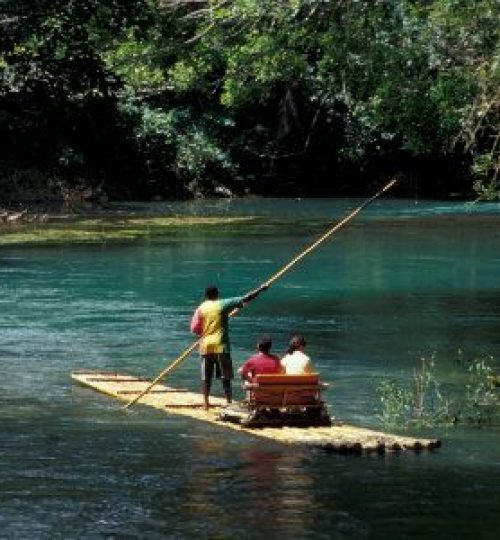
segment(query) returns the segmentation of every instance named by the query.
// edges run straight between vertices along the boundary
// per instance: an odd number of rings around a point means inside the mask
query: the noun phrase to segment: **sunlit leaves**
[[[131,28],[126,34],[123,39],[113,41],[102,54],[102,56],[107,66],[124,81],[127,85],[136,90],[158,88],[162,87],[165,83],[165,79],[163,71],[161,68],[161,57],[157,47],[158,35],[153,33],[139,39]]]

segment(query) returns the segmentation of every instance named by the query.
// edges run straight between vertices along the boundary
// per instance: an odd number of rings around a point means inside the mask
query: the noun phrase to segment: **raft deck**
[[[381,453],[411,450],[416,451],[438,448],[442,443],[436,439],[424,439],[401,436],[343,424],[324,427],[282,427],[246,428],[236,424],[220,421],[218,417],[221,407],[225,406],[225,399],[211,397],[211,408],[207,412],[203,407],[201,394],[158,384],[147,394],[142,397],[138,403],[168,412],[217,425],[226,428],[282,443],[314,447],[337,453]],[[71,373],[72,379],[82,385],[127,403],[147,387],[150,381],[134,376],[116,373],[80,371]]]

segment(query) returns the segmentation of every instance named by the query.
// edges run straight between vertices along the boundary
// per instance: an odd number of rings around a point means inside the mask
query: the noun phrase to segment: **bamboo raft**
[[[322,449],[326,451],[344,454],[352,454],[396,452],[411,450],[418,452],[426,449],[431,450],[442,446],[438,439],[424,439],[401,436],[343,424],[321,427],[280,427],[248,428],[219,420],[218,415],[225,403],[224,399],[212,397],[210,410],[204,410],[202,404],[202,395],[182,389],[178,389],[158,383],[150,392],[141,398],[141,404],[208,423],[282,443],[307,446]],[[79,371],[71,374],[72,379],[79,384],[124,402],[128,402],[135,396],[140,394],[151,382],[135,376],[116,373]]]

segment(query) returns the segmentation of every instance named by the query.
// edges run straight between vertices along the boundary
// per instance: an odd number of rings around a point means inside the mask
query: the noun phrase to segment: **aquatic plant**
[[[408,413],[411,408],[411,392],[400,386],[394,381],[390,380],[385,380],[379,385],[378,390],[382,406],[382,411],[379,417],[386,426],[395,426],[405,424],[408,416]]]
[[[499,401],[492,377],[492,367],[486,362],[493,359],[489,356],[487,360],[483,358],[475,360],[468,366],[469,380],[465,387],[466,391],[466,399],[463,414],[467,421],[478,425],[485,424],[492,424],[498,412]]]
[[[164,216],[136,217],[121,218],[111,215],[104,215],[91,219],[79,218],[75,219],[63,218],[58,221],[54,218],[46,223],[29,223],[24,222],[11,225],[0,225],[0,246],[7,245],[16,245],[94,243],[131,242],[145,239],[149,241],[164,238],[175,233],[181,229],[199,227],[203,228],[207,232],[213,229],[219,234],[225,225],[229,224],[236,225],[241,224],[247,225],[255,221],[253,217],[237,217]]]
[[[490,364],[493,360],[492,356],[476,358],[469,361],[464,361],[463,354],[459,350],[459,359],[455,364],[458,372],[452,375],[463,381],[458,388],[448,387],[446,392],[442,390],[442,385],[437,376],[434,355],[430,359],[422,358],[420,367],[414,371],[411,381],[406,385],[402,385],[393,380],[384,380],[377,389],[382,407],[379,417],[385,425],[396,427],[429,427],[439,425],[451,425],[461,422],[477,425],[486,425],[495,423],[498,417],[500,402],[496,392]]]

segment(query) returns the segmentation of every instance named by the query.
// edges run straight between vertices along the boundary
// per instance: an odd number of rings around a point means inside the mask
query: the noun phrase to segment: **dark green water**
[[[256,223],[219,229],[191,230],[136,244],[2,249],[0,259],[0,538],[285,538],[498,538],[500,501],[500,429],[464,427],[426,432],[444,440],[438,452],[377,457],[346,457],[294,449],[139,407],[127,414],[107,398],[71,385],[70,372],[80,368],[117,370],[149,376],[155,375],[191,342],[187,323],[206,283],[216,281],[226,295],[240,294],[261,283],[359,201],[249,201],[133,207],[136,212],[148,211],[206,215],[259,215]],[[460,204],[379,201],[232,321],[233,352],[237,365],[252,351],[255,339],[263,330],[273,334],[276,352],[282,352],[292,332],[304,332],[315,365],[333,385],[327,397],[335,414],[347,422],[379,427],[376,388],[384,377],[408,380],[421,357],[436,354],[438,372],[445,376],[459,348],[468,355],[491,354],[500,367],[500,207],[492,204],[469,209]],[[198,389],[198,362],[195,355],[169,379],[172,384]]]

